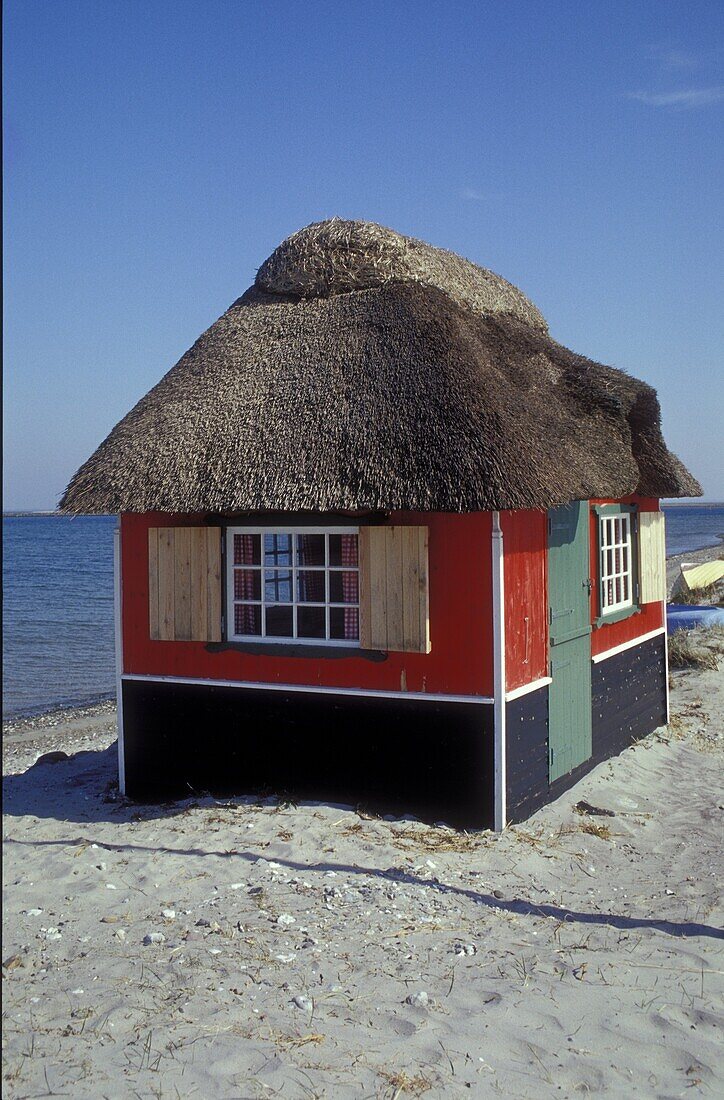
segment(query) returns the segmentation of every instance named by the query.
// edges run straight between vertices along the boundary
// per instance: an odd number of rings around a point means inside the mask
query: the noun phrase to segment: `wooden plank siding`
[[[162,528],[157,530],[158,548],[157,560],[158,566],[158,579],[157,584],[159,596],[158,621],[158,636],[160,640],[175,640],[175,605],[174,560],[175,533],[173,528]]]
[[[221,596],[220,529],[197,527],[160,528],[150,527],[148,533],[149,630],[151,639],[166,641],[219,641],[221,637]]]
[[[350,649],[333,657],[313,652],[287,655],[279,648],[224,646],[220,626],[222,616],[220,580],[209,560],[209,619],[222,645],[213,648],[204,640],[160,644],[149,635],[149,605],[159,598],[149,591],[149,528],[202,528],[215,542],[215,561],[219,563],[219,530],[200,515],[155,512],[139,514],[124,513],[121,518],[122,587],[124,673],[323,686],[357,690],[382,690],[484,696],[492,696],[492,654],[490,513],[455,514],[395,511],[389,515],[389,525],[417,529],[419,538],[429,539],[429,582],[420,592],[424,621],[428,616],[433,644],[429,652],[385,651],[384,660],[379,650]],[[363,563],[360,575],[362,618],[369,594]],[[364,564],[364,544],[360,541],[361,560]],[[328,521],[325,515],[319,516],[320,524]],[[329,518],[330,526],[339,519]]]
[[[395,526],[383,527],[371,526],[360,528],[360,574],[361,590],[360,615],[361,647],[387,651],[428,653],[430,649],[428,563],[428,528]]]
[[[221,565],[221,531],[215,528],[206,528],[206,590],[207,612],[207,639],[212,642],[221,641],[222,604]]]
[[[665,519],[663,512],[659,511],[641,512],[639,516],[639,560],[640,604],[663,601],[666,597],[666,582]]]

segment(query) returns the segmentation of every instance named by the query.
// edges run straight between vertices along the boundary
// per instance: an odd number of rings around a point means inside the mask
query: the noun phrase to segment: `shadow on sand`
[[[105,750],[81,752],[57,764],[36,764],[23,773],[7,776],[2,780],[5,816],[31,816],[86,825],[105,822],[120,826],[141,818],[145,820],[175,816],[190,809],[188,801],[143,807],[118,798],[114,790],[117,767],[116,745]],[[387,869],[329,862],[301,863],[275,856],[275,862],[294,871],[334,871],[338,873],[376,877],[430,890],[442,894],[463,897],[488,908],[523,916],[546,917],[560,922],[613,927],[620,930],[651,930],[677,937],[708,937],[724,940],[724,930],[697,922],[678,922],[605,913],[589,913],[547,904],[534,904],[522,898],[502,899],[487,893],[421,878],[395,868]],[[110,851],[126,853],[162,853],[173,857],[214,858],[250,864],[265,856],[260,852],[157,846],[108,842],[92,836],[45,840],[18,840],[6,835],[6,844],[21,846],[54,846],[65,848],[74,845],[94,843]]]

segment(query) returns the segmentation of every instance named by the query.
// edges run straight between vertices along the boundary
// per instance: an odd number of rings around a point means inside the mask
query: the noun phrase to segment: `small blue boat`
[[[717,625],[724,625],[724,608],[714,607],[705,605],[701,606],[669,604],[666,611],[667,627],[669,634],[682,629],[692,629],[696,627],[711,627]]]

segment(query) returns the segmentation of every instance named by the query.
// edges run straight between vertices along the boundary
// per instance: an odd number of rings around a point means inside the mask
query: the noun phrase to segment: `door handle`
[[[582,586],[587,589],[590,596],[594,586],[594,582],[590,577],[582,582]]]

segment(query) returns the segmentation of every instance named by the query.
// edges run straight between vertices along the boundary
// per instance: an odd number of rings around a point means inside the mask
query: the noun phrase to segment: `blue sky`
[[[575,350],[644,378],[658,388],[667,440],[703,482],[707,499],[724,499],[722,361],[724,310],[722,177],[724,140],[724,4],[717,2],[536,0],[448,1],[302,0],[5,0],[5,509],[51,509],[71,475],[113,426],[250,283],[261,261],[296,227],[333,215],[368,218],[464,254],[521,286],[547,316],[553,336]]]

